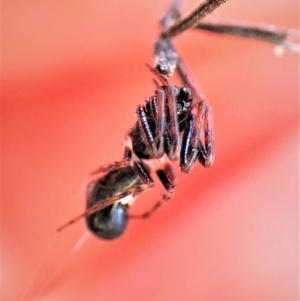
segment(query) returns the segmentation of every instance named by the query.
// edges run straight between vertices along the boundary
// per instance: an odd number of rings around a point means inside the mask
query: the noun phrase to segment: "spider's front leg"
[[[166,126],[166,110],[167,92],[165,87],[159,85],[159,84],[154,78],[153,80],[158,88],[155,92],[156,95],[152,96],[151,98],[146,100],[146,109],[150,117],[150,120],[154,121],[155,133],[155,144],[157,147],[157,158],[162,158],[164,151],[164,142]]]
[[[166,93],[166,99],[165,106],[164,110],[168,112],[168,121],[167,125],[165,120],[164,123],[165,125],[164,130],[164,135],[166,135],[169,141],[165,145],[167,149],[166,150],[169,159],[172,161],[178,160],[180,152],[181,146],[181,139],[178,119],[177,108],[177,98],[179,91],[178,87],[172,84],[167,80],[166,76],[162,75],[159,71],[148,66],[150,70],[155,76],[162,84],[161,89],[165,89]]]
[[[212,115],[211,111],[209,107],[208,106],[204,116],[204,140],[205,138],[204,147],[203,145],[200,139],[199,138],[199,143],[198,150],[199,150],[197,158],[202,165],[207,168],[211,166],[213,162],[214,158],[214,141],[213,134],[212,119]]]
[[[155,94],[157,95],[146,101],[147,110],[143,105],[139,105],[136,112],[137,116],[139,129],[144,142],[149,153],[151,159],[158,159],[162,157],[165,151],[165,146],[166,128],[168,127],[168,137],[171,142],[166,144],[169,145],[167,152],[170,160],[177,160],[179,157],[181,142],[177,117],[177,107],[176,99],[178,92],[178,88],[168,82],[166,78],[160,74],[156,70],[149,68],[163,85],[158,87]],[[166,119],[166,112],[168,112],[168,125]]]
[[[137,108],[136,113],[138,121],[138,125],[139,131],[142,137],[142,140],[146,147],[147,151],[149,154],[149,158],[153,159],[162,157],[163,152],[163,144],[160,138],[158,141],[154,133],[155,124],[151,123],[149,119],[149,117],[145,107],[143,105],[139,105]],[[157,144],[159,144],[159,147],[157,147]]]
[[[213,136],[211,114],[210,109],[204,101],[202,101],[197,104],[197,110],[196,114],[191,113],[187,122],[187,126],[184,132],[182,140],[182,147],[180,155],[180,165],[183,172],[188,173],[190,172],[197,158],[204,167],[210,167],[213,161],[214,151]],[[200,138],[202,127],[204,130],[204,136],[205,140],[204,147]]]

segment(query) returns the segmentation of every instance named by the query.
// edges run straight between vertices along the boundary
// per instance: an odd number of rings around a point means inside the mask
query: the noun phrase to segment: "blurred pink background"
[[[169,3],[165,1],[112,0],[108,1],[3,1],[2,2],[1,143],[1,300],[203,300],[290,300],[298,300],[298,266],[299,130],[299,55],[287,51],[282,57],[274,56],[274,46],[263,43],[191,31],[176,39],[176,43],[192,74],[203,90],[213,110],[216,152],[214,165],[208,171],[198,164],[188,176],[178,173],[177,194],[147,221],[131,221],[125,236],[110,243],[91,236],[78,248],[73,248],[86,230],[84,220],[60,233],[55,233],[58,227],[84,210],[84,199],[80,191],[87,174],[102,164],[121,159],[124,134],[135,122],[134,109],[155,91],[151,76],[144,63],[152,64],[153,45],[158,33],[158,22]],[[254,1],[229,1],[214,13],[214,17],[249,20],[294,28],[298,27],[299,2],[295,0]],[[157,181],[156,188],[142,195],[131,211],[140,212],[154,204],[164,190]],[[189,1],[184,8],[186,12],[198,1]]]

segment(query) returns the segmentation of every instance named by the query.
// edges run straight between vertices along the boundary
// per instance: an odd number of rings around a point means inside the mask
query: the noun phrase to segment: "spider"
[[[208,0],[198,6],[188,15],[181,17],[179,8],[182,0],[174,0],[161,22],[161,33],[154,48],[155,68],[148,66],[153,74],[156,87],[155,95],[147,99],[144,105],[138,105],[136,112],[137,120],[133,127],[126,134],[123,149],[123,157],[121,161],[117,161],[101,166],[92,174],[94,178],[88,185],[86,190],[87,210],[58,229],[59,231],[85,217],[87,226],[91,232],[100,238],[109,240],[114,239],[122,235],[126,229],[129,218],[147,218],[160,207],[163,202],[168,201],[173,196],[175,189],[175,175],[170,161],[179,161],[182,172],[189,173],[197,160],[206,168],[212,166],[214,155],[214,144],[212,124],[212,113],[201,91],[191,77],[181,57],[172,43],[172,38],[192,27],[196,29],[205,30],[221,34],[229,34],[242,37],[258,39],[276,44],[289,49],[299,51],[299,46],[288,41],[289,32],[266,26],[252,26],[248,24],[221,24],[217,22],[204,23],[199,21],[227,0]],[[129,215],[129,208],[136,197],[144,191],[154,187],[154,181],[149,173],[155,171],[166,192],[153,208],[141,215]],[[184,86],[179,87],[169,82],[168,77],[172,76],[176,70]],[[152,168],[152,160],[156,161],[158,167]]]
[[[170,161],[179,160],[182,172],[189,173],[197,159],[204,167],[209,167],[213,160],[213,141],[211,115],[210,110],[204,101],[198,102],[193,102],[191,90],[187,87],[178,87],[170,83],[167,78],[154,69],[149,68],[161,83],[156,82],[157,87],[155,95],[146,100],[145,105],[139,105],[136,110],[137,122],[128,132],[125,138],[123,160],[101,166],[91,174],[97,179],[90,182],[87,188],[87,211],[82,215],[72,220],[60,229],[75,222],[83,216],[86,216],[86,223],[91,232],[103,239],[113,239],[122,235],[126,228],[129,218],[147,218],[164,202],[171,198],[175,190],[175,175]],[[154,182],[150,174],[151,169],[148,160],[156,159],[159,164],[155,171],[167,193],[163,195],[162,200],[158,201],[152,209],[139,216],[128,215],[128,210],[134,198],[142,192],[153,187]],[[200,142],[200,131],[204,127],[205,137],[205,143]]]

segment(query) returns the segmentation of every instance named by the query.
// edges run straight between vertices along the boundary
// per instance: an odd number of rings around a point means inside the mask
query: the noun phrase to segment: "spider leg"
[[[164,160],[159,169],[155,170],[160,180],[167,192],[165,193],[159,201],[157,201],[153,207],[142,214],[134,215],[129,215],[129,218],[135,218],[144,219],[148,218],[158,209],[166,202],[171,199],[175,191],[175,186],[174,184],[176,179],[174,171],[168,160],[165,157],[161,159]]]
[[[154,125],[151,125],[149,122],[146,109],[143,105],[139,105],[137,108],[136,113],[138,121],[138,125],[140,130],[141,135],[148,151],[152,159],[161,157],[163,153],[163,149],[161,143],[158,150],[157,146],[157,139],[155,139],[154,128],[153,130]]]
[[[158,110],[157,106],[158,106],[157,100],[157,96],[156,95],[152,96],[152,97],[145,100],[146,104],[146,110],[151,116],[153,120],[156,120],[157,118],[157,114]],[[159,88],[158,82],[157,84],[157,88]]]
[[[161,161],[160,166],[156,171],[156,173],[161,182],[166,190],[170,193],[174,193],[175,189],[175,184],[176,178],[175,173],[170,163],[167,158],[168,157],[164,157],[159,161]]]
[[[214,142],[212,124],[212,116],[210,108],[208,107],[205,113],[204,120],[204,136],[205,142],[203,147],[203,145],[200,139],[199,143],[200,141],[198,148],[198,159],[201,164],[205,167],[207,168],[211,166],[213,162],[214,156]]]
[[[165,76],[160,73],[159,71],[148,66],[150,70],[157,78],[163,85],[166,89],[167,94],[166,109],[168,109],[169,114],[168,127],[168,132],[170,140],[170,147],[168,152],[168,156],[170,160],[175,161],[173,160],[178,160],[181,146],[181,140],[177,115],[177,103],[178,87],[170,83]]]
[[[155,91],[156,95],[151,97],[150,99],[146,99],[146,109],[149,113],[154,121],[155,123],[155,145],[158,146],[157,153],[158,151],[158,158],[162,157],[162,156],[164,152],[164,136],[166,125],[166,114],[165,110],[166,104],[166,91],[164,87],[160,86],[156,81],[154,78],[154,82],[155,81],[157,86],[157,90]]]
[[[166,108],[166,97],[167,97],[165,89],[161,87],[156,90],[157,100],[157,109],[155,121],[156,121],[155,138],[156,146],[158,143],[159,147],[159,152],[160,158],[163,154],[164,150],[164,133],[166,125],[165,106]]]
[[[177,99],[178,90],[175,86],[167,82],[167,106],[169,113],[169,119],[168,126],[170,141],[170,148],[168,154],[169,159],[173,161],[174,160],[178,160],[181,147],[181,139],[180,135],[178,119],[177,114],[177,104],[176,97]]]
[[[201,164],[205,167],[210,167],[213,161],[214,152],[213,137],[212,125],[211,114],[210,110],[204,102],[200,102],[198,106],[197,113],[196,115],[192,113],[189,118],[187,123],[187,127],[184,132],[182,142],[182,147],[180,157],[180,165],[183,172],[189,173],[195,162],[197,158]],[[202,128],[204,128],[204,133],[205,145],[204,147],[201,141],[200,136]]]
[[[149,185],[149,189],[150,188],[154,186],[154,182],[150,175],[149,167],[142,161],[138,158],[136,156],[133,152],[132,147],[131,130],[129,130],[125,137],[124,150],[125,148],[124,154],[125,152],[124,160],[129,159],[130,159],[130,163],[128,160],[127,164],[130,164],[135,171],[135,172],[139,177],[143,183]]]
[[[162,196],[162,197],[151,209],[147,211],[142,214],[138,215],[131,215],[131,213],[128,217],[130,218],[141,219],[146,219],[150,217],[156,210],[160,208],[163,204],[171,199],[174,193],[167,193]]]
[[[182,171],[186,173],[190,172],[197,158],[198,154],[200,132],[203,127],[204,114],[205,108],[205,102],[199,102],[196,115],[192,112],[187,122],[187,127],[184,132],[182,140],[182,146],[180,156],[180,166]]]
[[[141,161],[137,160],[133,162],[133,167],[135,171],[138,175],[143,183],[143,184],[148,185],[149,188],[151,188],[154,186],[154,182],[151,176],[150,175],[149,168]]]
[[[148,121],[146,109],[143,105],[139,105],[137,109],[138,124],[144,141],[150,154],[151,158],[160,158],[164,152],[163,143],[166,122],[165,109],[167,107],[169,114],[168,128],[169,132],[170,140],[171,141],[168,156],[171,160],[178,160],[181,146],[181,142],[176,109],[177,109],[176,97],[178,93],[178,88],[170,83],[169,83],[167,79],[157,71],[148,66],[153,74],[161,81],[165,88],[161,88],[157,89],[157,106],[156,129],[155,136],[151,126]],[[157,142],[159,142],[159,150],[157,147]]]

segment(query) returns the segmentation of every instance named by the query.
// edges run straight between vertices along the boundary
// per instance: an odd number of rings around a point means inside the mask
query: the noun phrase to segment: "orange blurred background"
[[[177,194],[147,221],[131,221],[125,235],[112,242],[102,241],[90,235],[79,247],[77,243],[86,231],[84,220],[60,233],[55,233],[58,227],[84,210],[84,199],[80,191],[87,174],[102,164],[121,159],[124,134],[135,122],[135,108],[154,92],[152,76],[144,65],[153,61],[153,46],[158,34],[158,22],[169,3],[162,1],[113,0],[107,1],[8,1],[2,0],[1,144],[1,300],[229,300],[298,300],[298,262],[299,134],[299,55],[287,51],[281,58],[274,55],[274,47],[264,43],[191,31],[176,39],[176,45],[185,59],[192,75],[202,88],[213,110],[216,152],[214,166],[207,171],[198,164],[188,176],[178,171]],[[214,13],[214,17],[249,20],[294,28],[298,27],[299,2],[295,0],[254,1],[229,1]],[[140,212],[154,204],[164,191],[158,181],[155,189],[143,194],[132,208],[132,212]],[[186,12],[198,1],[189,1],[184,8]]]

